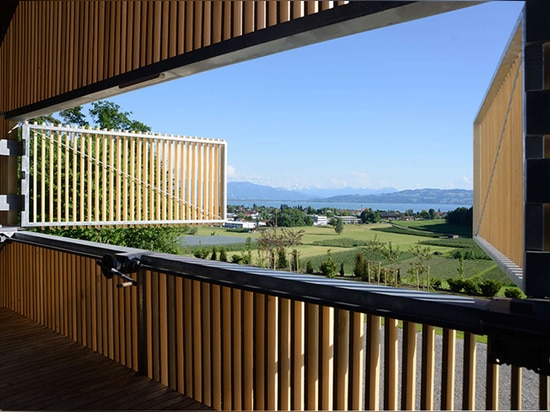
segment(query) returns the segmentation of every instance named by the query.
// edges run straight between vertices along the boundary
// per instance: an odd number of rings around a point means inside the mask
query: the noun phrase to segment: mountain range
[[[372,203],[398,203],[421,204],[440,204],[467,205],[473,203],[473,191],[464,189],[420,189],[399,191],[394,188],[372,189],[343,188],[337,189],[311,189],[291,190],[255,184],[248,182],[227,182],[228,200],[233,201],[261,200],[268,201],[306,201]]]

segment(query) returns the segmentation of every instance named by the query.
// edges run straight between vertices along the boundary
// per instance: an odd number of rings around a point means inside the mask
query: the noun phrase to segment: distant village
[[[224,227],[231,229],[254,230],[261,227],[274,226],[328,226],[335,225],[340,218],[344,224],[356,224],[377,223],[383,221],[408,221],[418,219],[444,219],[448,213],[432,209],[419,212],[408,210],[404,212],[375,210],[368,208],[356,211],[324,208],[325,209],[316,209],[298,206],[290,207],[283,205],[279,208],[259,206],[248,208],[250,207],[229,205]],[[303,224],[289,224],[289,219],[282,219],[289,213],[293,215],[295,223]]]

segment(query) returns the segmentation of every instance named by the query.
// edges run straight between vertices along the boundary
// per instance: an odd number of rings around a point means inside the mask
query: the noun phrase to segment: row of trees
[[[264,220],[268,220],[272,226],[285,227],[312,226],[314,222],[312,215],[323,215],[328,217],[332,225],[336,227],[338,223],[338,216],[349,215],[355,215],[356,211],[344,209],[340,209],[322,208],[316,209],[310,206],[305,207],[299,206],[291,207],[285,204],[281,204],[279,208],[266,206],[253,205],[250,209],[244,206],[228,205],[228,212],[233,213],[240,219],[252,221],[256,219]],[[358,216],[363,223],[379,223],[382,219],[382,215],[385,211],[371,209],[369,208],[362,211]],[[439,213],[431,207],[428,211],[424,210],[415,213],[411,208],[403,213],[397,212],[393,212],[395,213],[420,219],[435,219],[439,217]],[[251,217],[253,213],[256,217]]]
[[[52,115],[42,116],[31,120],[31,123],[36,122],[42,124],[47,123],[55,125],[60,124],[69,124],[80,127],[98,127],[102,129],[143,132],[151,132],[150,126],[131,118],[132,112],[123,111],[119,105],[113,102],[107,101],[99,101],[91,103],[87,116],[82,106],[78,106],[58,112],[59,118]]]

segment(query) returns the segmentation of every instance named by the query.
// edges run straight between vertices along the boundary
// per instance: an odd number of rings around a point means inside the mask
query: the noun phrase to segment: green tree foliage
[[[336,221],[336,223],[334,227],[335,232],[339,235],[344,231],[344,222],[342,218],[337,218]]]
[[[482,281],[479,283],[480,294],[485,297],[492,297],[496,295],[502,287],[502,283],[498,281],[491,279],[487,279]]]
[[[181,253],[181,248],[178,242],[178,238],[186,234],[193,233],[197,229],[184,226],[165,227],[155,226],[142,226],[131,228],[117,228],[113,227],[97,228],[87,228],[83,227],[69,228],[53,228],[37,229],[38,232],[54,235],[67,237],[128,247],[175,254]]]
[[[524,297],[523,293],[522,292],[519,288],[515,287],[509,287],[505,289],[504,293],[505,297],[510,298],[520,298]]]
[[[313,274],[314,272],[313,264],[311,260],[308,260],[307,264],[306,265],[306,273],[309,274]]]
[[[286,252],[284,248],[282,248],[278,250],[277,263],[277,269],[287,269],[288,267],[288,262],[286,256]]]
[[[326,276],[332,279],[335,275],[337,270],[337,266],[335,262],[332,257],[330,250],[328,250],[326,259],[321,263],[320,268],[321,273]]]
[[[226,251],[224,247],[221,247],[220,252],[220,261],[224,262],[228,262],[227,255]]]
[[[452,211],[449,211],[446,216],[446,222],[449,224],[459,225],[463,226],[472,227],[473,221],[473,208],[460,207]]]
[[[150,127],[136,120],[129,119],[132,112],[122,111],[120,106],[114,102],[106,101],[99,101],[92,103],[92,107],[89,109],[89,113],[95,124],[101,128],[127,131],[131,130],[141,132],[147,132],[152,131]]]
[[[90,125],[86,119],[86,115],[83,112],[82,106],[78,106],[68,109],[62,110],[59,114],[63,120],[63,124],[68,124],[75,125],[81,127],[85,127]]]
[[[366,209],[361,212],[360,217],[362,223],[376,223],[380,222],[381,219],[379,211],[374,211],[371,209]]]
[[[296,208],[289,207],[288,205],[282,204],[279,210],[276,215],[276,226],[285,227],[309,226],[313,226],[313,218],[307,215],[306,211]]]

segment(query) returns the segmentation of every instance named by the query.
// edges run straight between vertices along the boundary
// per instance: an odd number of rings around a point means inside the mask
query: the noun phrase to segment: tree
[[[366,209],[361,212],[360,217],[361,221],[364,223],[376,223],[380,222],[381,219],[379,211],[374,211],[371,209]]]
[[[452,211],[449,211],[446,216],[446,223],[451,224],[465,226],[472,227],[473,221],[473,209],[471,208],[460,207]]]
[[[428,211],[430,218],[431,219],[433,220],[437,218],[438,216],[437,212],[432,208],[431,207]]]
[[[326,259],[321,263],[320,268],[321,273],[326,276],[332,279],[335,275],[337,270],[337,266],[331,255],[330,249],[329,251],[328,249]]]
[[[86,115],[82,112],[82,106],[77,106],[72,108],[63,110],[58,114],[63,118],[63,123],[74,125],[81,127],[85,127],[90,125],[86,119]]]
[[[344,222],[342,218],[337,218],[336,223],[334,229],[336,232],[336,233],[340,235],[344,230]]]
[[[394,267],[398,260],[401,254],[399,246],[393,246],[392,242],[388,242],[388,243],[384,245],[382,249],[382,253],[386,259],[390,262],[391,269],[395,276],[394,280],[395,282],[395,286],[397,286],[399,280],[398,277],[398,270]]]
[[[89,113],[96,125],[103,129],[108,129],[128,131],[132,130],[140,132],[147,132],[152,131],[150,127],[136,120],[133,120],[128,117],[133,113],[121,111],[121,107],[116,103],[108,101],[98,101],[93,103],[92,104],[92,108],[89,109]]]

